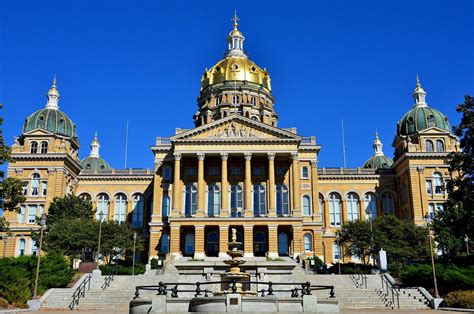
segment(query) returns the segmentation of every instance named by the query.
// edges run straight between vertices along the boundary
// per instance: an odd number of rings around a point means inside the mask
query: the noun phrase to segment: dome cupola
[[[67,115],[59,110],[58,104],[60,96],[56,84],[56,78],[54,78],[52,86],[47,95],[48,100],[46,106],[42,109],[35,112],[26,118],[22,132],[25,133],[38,129],[44,130],[55,134],[71,138],[76,138],[75,125]]]
[[[89,156],[83,159],[80,163],[81,167],[86,170],[110,170],[111,168],[107,162],[103,159],[101,158],[99,153],[100,145],[98,139],[97,132],[96,132],[93,140],[90,147],[91,149]]]
[[[377,131],[376,133],[376,137],[373,144],[374,152],[373,156],[366,161],[363,166],[363,168],[381,169],[390,169],[393,164],[393,160],[389,157],[385,156],[382,149],[383,145],[379,138],[378,133]]]

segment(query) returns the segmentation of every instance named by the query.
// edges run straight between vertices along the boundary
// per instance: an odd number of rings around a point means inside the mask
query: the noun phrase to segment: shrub
[[[358,264],[352,263],[344,263],[346,264],[341,264],[341,274],[370,274],[372,269],[376,269],[376,267],[371,265]],[[329,273],[339,274],[339,263],[335,263],[328,269]]]
[[[6,299],[2,298],[0,298],[0,309],[3,309],[8,307],[9,303]]]
[[[132,275],[132,266],[116,265],[100,265],[99,267],[102,272],[103,275],[107,275],[112,274],[115,272],[116,275]],[[145,265],[136,263],[135,266],[135,275],[145,273]]]
[[[24,307],[25,303],[32,297],[31,284],[31,280],[28,278],[20,277],[13,280],[7,285],[4,288],[2,292],[4,298],[11,303],[15,304],[19,307]]]
[[[152,258],[150,261],[151,269],[158,269],[158,259],[156,258]]]
[[[447,307],[457,307],[469,309],[474,309],[474,290],[470,290],[466,291],[454,291],[449,293],[444,297],[444,301]]]

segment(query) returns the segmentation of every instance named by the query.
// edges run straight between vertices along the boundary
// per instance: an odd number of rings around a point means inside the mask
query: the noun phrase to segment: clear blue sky
[[[4,105],[4,132],[7,143],[12,144],[14,134],[19,136],[25,117],[44,106],[53,75],[57,75],[61,96],[60,107],[76,124],[81,146],[80,157],[87,156],[94,131],[98,129],[101,145],[101,155],[115,168],[123,168],[126,119],[130,122],[128,167],[153,167],[151,148],[156,136],[172,136],[176,127],[190,128],[199,90],[201,74],[221,58],[226,46],[226,37],[231,28],[231,19],[235,7],[240,18],[240,28],[246,37],[245,48],[256,63],[270,71],[280,127],[296,127],[302,136],[314,135],[323,147],[320,156],[320,166],[342,166],[341,117],[345,118],[347,167],[358,167],[371,155],[375,129],[379,131],[386,155],[393,156],[391,144],[395,134],[397,121],[413,106],[412,92],[415,86],[415,75],[419,73],[429,104],[447,114],[452,124],[458,124],[460,116],[455,112],[455,105],[462,102],[465,94],[474,94],[473,39],[474,1],[286,1],[117,1],[0,1],[0,100]]]

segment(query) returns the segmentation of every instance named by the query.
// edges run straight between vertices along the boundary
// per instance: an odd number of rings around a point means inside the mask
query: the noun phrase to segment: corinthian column
[[[171,215],[171,217],[179,217],[182,209],[180,200],[181,196],[180,189],[180,166],[181,154],[179,153],[174,153],[174,169],[173,190],[173,201],[172,199],[173,209]]]
[[[276,189],[275,182],[275,169],[274,165],[275,153],[269,153],[267,154],[268,158],[268,166],[269,172],[268,170],[269,184],[268,190],[269,194],[269,207],[268,212],[270,217],[276,217],[276,192],[275,187]]]
[[[221,162],[222,160],[221,167],[221,217],[229,217],[229,202],[228,198],[229,194],[229,186],[227,172],[227,167],[228,153],[221,153]]]
[[[293,178],[292,186],[293,196],[293,216],[295,217],[299,217],[301,216],[300,195],[300,189],[299,170],[298,153],[296,152],[297,153],[292,153],[292,157],[293,163],[292,161],[293,174],[292,178]]]
[[[246,153],[244,154],[245,160],[245,179],[244,183],[245,193],[245,211],[244,216],[247,217],[251,217],[252,215],[252,191],[251,170],[251,162],[252,154],[250,153]]]
[[[205,215],[204,211],[205,205],[205,191],[204,170],[204,164],[205,154],[203,153],[199,153],[197,154],[198,160],[198,193],[197,208],[196,217],[204,217]]]

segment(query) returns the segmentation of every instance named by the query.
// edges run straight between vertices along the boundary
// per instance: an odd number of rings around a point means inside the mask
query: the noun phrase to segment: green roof
[[[76,137],[75,130],[75,125],[69,117],[64,113],[56,109],[45,108],[35,112],[26,118],[23,128],[23,133],[29,132],[38,129],[45,130],[55,134],[57,134],[73,138]]]
[[[437,110],[426,106],[416,106],[405,114],[398,124],[397,129],[397,135],[410,135],[428,128],[433,127],[437,127],[450,132],[451,128],[447,118],[444,114]]]
[[[364,163],[363,168],[367,168],[378,169],[382,168],[386,169],[390,168],[393,164],[393,160],[389,157],[381,155],[375,155],[370,158]]]
[[[107,162],[103,159],[99,157],[89,157],[91,156],[84,158],[80,163],[81,167],[86,170],[110,170],[111,168]]]

